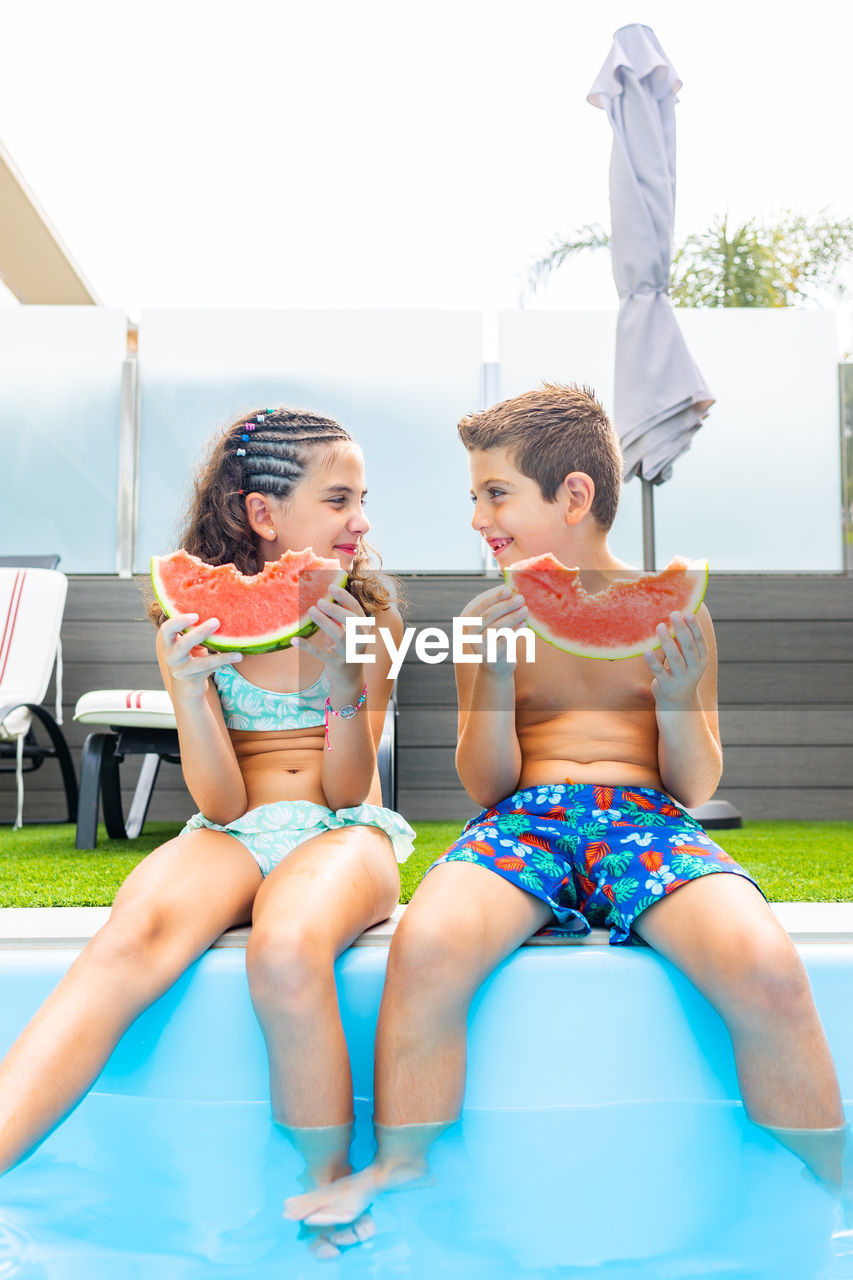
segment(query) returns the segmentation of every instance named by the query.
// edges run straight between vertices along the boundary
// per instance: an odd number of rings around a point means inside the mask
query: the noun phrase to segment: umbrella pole
[[[737,828],[743,825],[742,815],[731,803],[725,800],[715,798],[698,807],[687,810],[704,828]],[[655,571],[654,492],[654,485],[649,481],[641,478],[642,490],[643,543],[644,572]]]
[[[653,498],[654,488],[653,483],[641,478],[642,490],[643,551],[643,565],[644,571],[654,571],[656,566],[654,518],[654,502]]]

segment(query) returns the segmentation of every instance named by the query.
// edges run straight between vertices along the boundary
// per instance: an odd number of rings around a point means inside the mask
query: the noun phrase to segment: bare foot
[[[371,1203],[379,1187],[375,1175],[375,1166],[370,1166],[366,1169],[300,1195],[291,1197],[285,1201],[284,1212],[285,1217],[315,1226],[328,1226],[344,1228],[348,1224],[353,1227]]]
[[[305,1189],[305,1194],[292,1199],[301,1200],[330,1189],[331,1185],[347,1178],[352,1172],[348,1154],[352,1133],[352,1122],[344,1125],[315,1128],[284,1127],[287,1136],[306,1161],[306,1168],[298,1179]],[[329,1260],[339,1257],[343,1249],[364,1242],[375,1234],[375,1227],[369,1215],[362,1213],[330,1224],[301,1221],[299,1239],[307,1243],[309,1251],[317,1260]]]
[[[338,1224],[333,1227],[326,1225],[317,1225],[305,1222],[300,1223],[299,1239],[306,1242],[310,1253],[318,1260],[330,1260],[341,1256],[342,1250],[367,1241],[375,1234],[375,1225],[368,1213],[360,1215],[353,1223]]]
[[[409,1159],[386,1164],[374,1164],[359,1172],[285,1201],[284,1216],[315,1226],[329,1226],[342,1227],[346,1224],[355,1224],[379,1192],[432,1183],[425,1160]]]

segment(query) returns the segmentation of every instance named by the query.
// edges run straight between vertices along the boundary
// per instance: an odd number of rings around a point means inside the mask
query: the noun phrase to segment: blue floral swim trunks
[[[480,864],[550,905],[558,922],[543,933],[584,936],[593,927],[609,927],[611,945],[631,945],[631,925],[644,910],[690,881],[713,873],[731,873],[756,882],[704,832],[700,824],[664,793],[648,787],[617,787],[566,783],[524,788],[471,820],[456,841],[429,869],[446,862],[463,861]]]

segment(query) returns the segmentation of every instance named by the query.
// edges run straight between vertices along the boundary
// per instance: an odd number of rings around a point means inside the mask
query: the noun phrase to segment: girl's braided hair
[[[353,439],[339,423],[312,413],[284,408],[258,410],[239,418],[214,439],[198,471],[179,543],[188,553],[211,565],[233,563],[242,574],[255,574],[264,567],[246,514],[244,493],[258,492],[286,500],[305,474],[318,448],[323,448],[328,459],[339,445]],[[393,598],[387,578],[370,567],[369,556],[373,549],[362,540],[348,576],[347,588],[369,615],[386,609]],[[158,626],[166,617],[155,600],[148,607],[149,616]]]

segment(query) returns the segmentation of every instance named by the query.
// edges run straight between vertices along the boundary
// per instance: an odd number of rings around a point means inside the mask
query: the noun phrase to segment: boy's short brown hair
[[[574,471],[584,472],[594,481],[595,493],[591,513],[602,529],[607,532],[614,522],[620,494],[623,460],[619,439],[603,408],[589,388],[544,382],[542,387],[497,404],[483,411],[465,416],[458,425],[459,436],[467,451],[506,448],[519,471],[537,482],[546,501],[555,501],[565,476]]]

